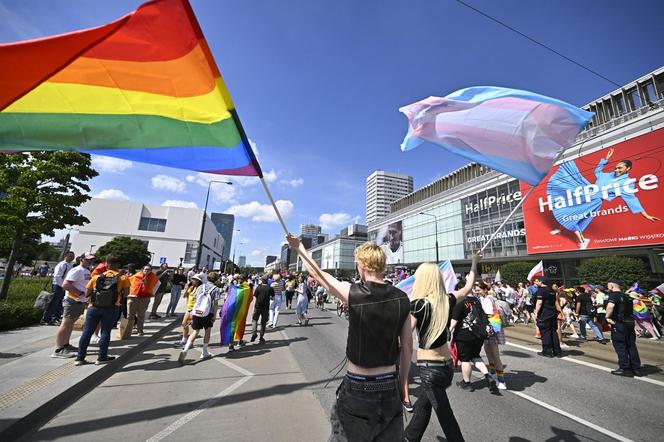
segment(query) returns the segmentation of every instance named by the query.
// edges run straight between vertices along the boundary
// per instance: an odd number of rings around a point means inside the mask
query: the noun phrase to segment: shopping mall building
[[[630,256],[642,259],[656,279],[664,281],[664,152],[664,67],[655,71],[583,107],[595,113],[593,120],[530,195],[484,252],[482,274],[492,276],[502,263],[516,260],[537,262],[542,259],[547,275],[568,285],[579,282],[575,271],[584,258],[602,256]],[[436,230],[440,259],[450,259],[457,273],[468,272],[471,256],[481,247],[528,191],[531,186],[480,165],[471,163],[392,203],[390,215],[368,225],[369,238],[391,247],[390,262],[415,267],[419,262],[436,260]],[[614,174],[615,166],[629,166],[627,172],[621,175]],[[574,230],[580,230],[585,240],[581,242]]]

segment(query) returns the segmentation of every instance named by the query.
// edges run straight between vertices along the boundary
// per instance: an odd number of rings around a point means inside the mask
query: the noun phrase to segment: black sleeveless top
[[[411,313],[417,320],[417,328],[419,347],[421,349],[426,349],[425,344],[425,337],[430,325],[431,319],[431,305],[426,298],[421,298],[411,301],[410,305]],[[453,309],[456,304],[456,298],[451,294],[447,294],[449,302],[449,314],[446,328],[441,333],[434,341],[429,348],[437,348],[449,341],[449,326],[451,321]]]
[[[349,361],[361,367],[370,368],[392,365],[396,363],[399,356],[398,345],[398,339],[403,326],[409,314],[409,300],[406,294],[400,290],[390,285],[370,282],[352,284],[349,294],[349,328],[347,341],[346,354]]]

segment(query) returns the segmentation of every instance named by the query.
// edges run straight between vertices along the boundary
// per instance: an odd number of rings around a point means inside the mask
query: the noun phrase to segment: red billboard
[[[528,253],[540,253],[660,244],[664,243],[664,185],[661,181],[664,173],[664,129],[659,129],[598,151],[569,160],[554,167],[523,203]],[[524,196],[531,186],[521,181],[521,189]]]

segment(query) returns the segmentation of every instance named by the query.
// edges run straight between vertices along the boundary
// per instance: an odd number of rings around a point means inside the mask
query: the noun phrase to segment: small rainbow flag
[[[245,282],[239,285],[232,285],[229,291],[225,302],[220,313],[220,324],[221,346],[226,345],[232,342],[241,340],[244,334],[248,312],[252,299],[252,290],[248,283]]]
[[[0,45],[0,152],[22,152],[34,150],[72,150],[164,166],[228,175],[263,176],[241,126],[231,98],[188,0],[156,0],[145,3],[133,12],[111,23],[95,28],[40,39]]]
[[[652,320],[652,315],[645,303],[640,299],[633,299],[633,315],[634,319],[645,320]]]
[[[449,260],[445,260],[438,263],[445,285],[445,287],[448,293],[452,293],[455,289],[457,281],[456,275],[450,261]],[[415,280],[415,275],[411,275],[411,276],[400,281],[396,286],[398,288],[404,292],[410,297],[412,292],[413,284]]]
[[[493,312],[491,315],[487,315],[489,320],[489,322],[494,331],[494,332],[499,333],[502,331],[502,320],[499,312],[494,302],[493,304]]]

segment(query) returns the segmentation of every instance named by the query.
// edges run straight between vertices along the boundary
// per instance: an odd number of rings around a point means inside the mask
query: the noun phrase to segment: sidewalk
[[[74,366],[74,358],[68,359],[51,358],[54,348],[56,326],[34,326],[4,332],[0,332],[0,369],[2,373],[2,381],[0,385],[0,440],[6,441],[18,438],[28,430],[38,427],[59,411],[75,401],[106,379],[144,349],[159,339],[179,324],[179,319],[164,318],[160,320],[146,320],[144,337],[132,336],[129,340],[118,341],[116,337],[117,329],[112,330],[109,355],[117,356],[116,360],[104,365],[98,366],[91,364],[79,367]],[[90,344],[87,360],[94,360],[97,353],[97,345]],[[69,342],[76,347],[81,331],[75,330]],[[165,294],[160,307],[164,309],[168,306],[170,294]],[[181,301],[178,312],[184,311],[184,302]]]

